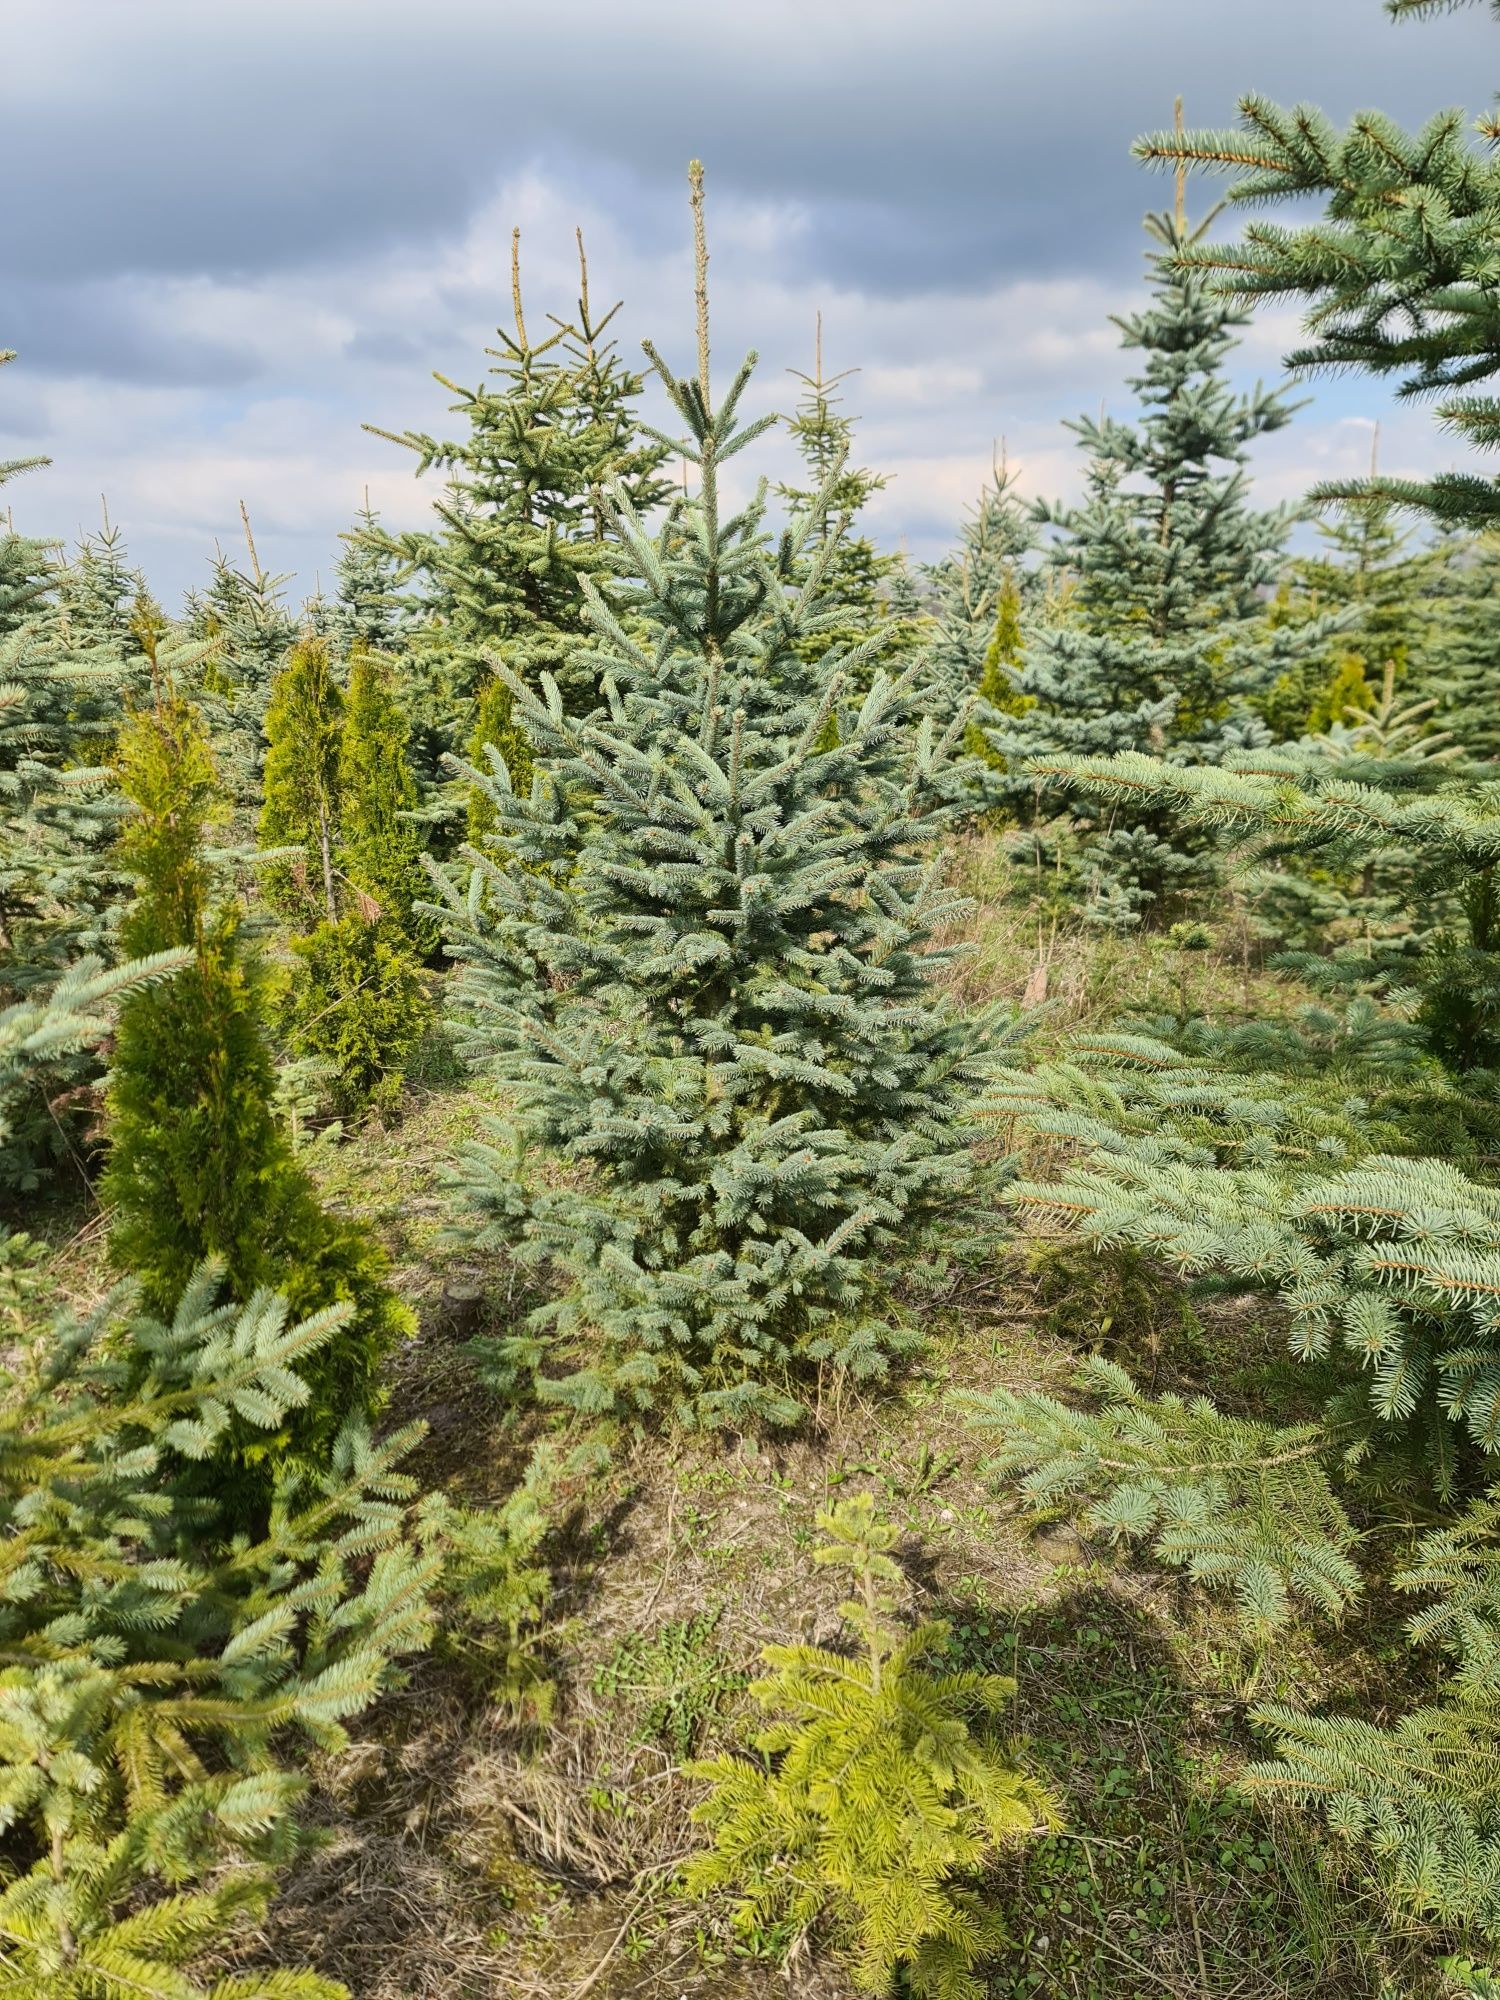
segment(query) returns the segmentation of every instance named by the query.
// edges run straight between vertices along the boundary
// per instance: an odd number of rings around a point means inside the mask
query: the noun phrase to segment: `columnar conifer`
[[[203,723],[190,704],[164,687],[151,707],[137,712],[122,738],[118,778],[134,810],[122,838],[122,860],[137,882],[137,898],[122,927],[125,948],[139,955],[185,946],[192,960],[169,984],[134,997],[122,1011],[109,1089],[109,1160],[104,1183],[114,1261],[140,1279],[148,1303],[167,1311],[205,1256],[221,1261],[232,1296],[246,1301],[263,1285],[280,1290],[300,1314],[347,1301],[353,1308],[348,1324],[312,1365],[313,1396],[274,1442],[308,1452],[323,1448],[346,1414],[374,1403],[379,1358],[409,1318],[383,1284],[384,1258],[364,1232],[324,1211],[273,1113],[274,1073],[264,1031],[261,973],[242,942],[240,913],[232,901],[217,898],[205,840],[222,808]],[[246,1439],[248,1451],[264,1450],[266,1441]]]

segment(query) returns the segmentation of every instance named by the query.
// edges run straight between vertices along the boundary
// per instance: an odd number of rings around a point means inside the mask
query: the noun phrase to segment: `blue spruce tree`
[[[985,1057],[985,1023],[955,1019],[935,993],[932,936],[952,910],[930,845],[942,822],[934,781],[961,723],[935,741],[913,666],[895,682],[878,671],[855,703],[872,639],[823,649],[803,642],[849,621],[825,587],[838,539],[825,528],[839,469],[778,544],[763,528],[763,493],[737,514],[722,503],[720,467],[776,421],[738,416],[753,357],[717,402],[710,386],[701,172],[693,170],[698,257],[698,370],[683,379],[647,350],[688,436],[673,447],[700,471],[697,496],[676,501],[656,535],[647,534],[622,485],[612,487],[613,524],[638,581],[611,594],[583,585],[594,641],[574,667],[606,690],[607,707],[586,722],[571,718],[549,677],[537,693],[503,667],[536,762],[529,797],[516,796],[498,753],[469,774],[495,810],[467,892],[449,885],[446,915],[471,1056],[514,1091],[515,1118],[464,1151],[456,1178],[486,1230],[562,1276],[561,1292],[508,1348],[510,1361],[549,1367],[544,1393],[589,1410],[668,1410],[690,1424],[792,1423],[800,1414],[799,1381],[825,1363],[873,1376],[909,1338],[876,1314],[880,1267],[970,1175],[963,1111]],[[527,1177],[529,1150],[568,1164],[567,1176]]]
[[[1146,218],[1153,241],[1153,299],[1144,311],[1118,318],[1125,347],[1141,351],[1144,365],[1129,381],[1144,411],[1138,424],[1085,416],[1070,425],[1089,454],[1086,499],[1078,506],[1042,505],[1038,514],[1056,530],[1050,561],[1071,580],[1069,615],[1034,631],[1017,682],[1032,704],[990,727],[990,740],[1006,761],[1015,808],[1025,820],[1044,820],[1045,800],[1035,784],[1054,758],[1138,751],[1212,761],[1228,743],[1265,737],[1243,705],[1319,635],[1280,629],[1265,617],[1264,590],[1274,579],[1296,509],[1255,510],[1248,503],[1245,463],[1251,442],[1286,425],[1294,410],[1276,390],[1237,394],[1224,378],[1224,363],[1247,316],[1222,299],[1204,277],[1178,264],[1209,225],[1189,226],[1180,185],[1175,211]],[[1151,812],[1118,810],[1107,816],[1087,813],[1062,851],[1095,916],[1118,925],[1169,915],[1182,897],[1212,879],[1210,860]]]

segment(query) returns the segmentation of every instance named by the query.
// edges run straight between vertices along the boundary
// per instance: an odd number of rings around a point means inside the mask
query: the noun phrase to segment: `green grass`
[[[965,1664],[1018,1677],[1014,1727],[1064,1803],[1065,1829],[1022,1848],[996,1881],[997,1892],[1011,1916],[1015,1948],[991,1985],[995,2000],[1062,1994],[1073,2000],[1116,2000],[1163,1993],[1213,2000],[1353,2000],[1425,1990],[1414,1949],[1391,1934],[1373,1900],[1344,1877],[1311,1827],[1286,1814],[1275,1818],[1235,1789],[1228,1775],[1238,1749],[1233,1722],[1203,1713],[1152,1620],[1107,1587],[1091,1586],[1023,1610],[1018,1620],[977,1600],[949,1603],[955,1654]],[[1406,1983],[1393,1990],[1387,1981],[1397,1965]]]

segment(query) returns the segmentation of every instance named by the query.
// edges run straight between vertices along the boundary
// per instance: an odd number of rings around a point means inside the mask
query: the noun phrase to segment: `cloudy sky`
[[[1111,312],[1130,306],[1142,283],[1140,215],[1171,192],[1127,157],[1133,135],[1168,121],[1179,90],[1191,124],[1228,123],[1242,90],[1313,100],[1338,117],[1372,103],[1410,121],[1453,101],[1482,109],[1500,66],[1500,35],[1487,8],[1395,28],[1369,0],[868,0],[570,0],[259,0],[252,9],[185,0],[6,0],[0,95],[9,180],[0,210],[0,344],[21,353],[0,375],[0,458],[44,451],[54,463],[8,489],[18,528],[71,538],[98,520],[100,495],[166,598],[205,578],[214,541],[234,542],[243,497],[267,565],[325,579],[364,488],[391,523],[415,523],[428,499],[404,452],[361,431],[362,421],[442,431],[446,398],[429,371],[477,380],[490,331],[508,312],[509,231],[521,225],[528,316],[571,309],[574,224],[586,231],[595,300],[624,298],[619,324],[629,352],[644,333],[687,363],[692,333],[685,162],[700,154],[709,172],[716,350],[724,364],[758,348],[760,407],[788,407],[822,310],[828,365],[861,368],[848,391],[864,461],[893,475],[875,504],[878,533],[925,556],[946,547],[1001,438],[1033,493],[1075,490],[1078,470],[1061,418],[1125,400]],[[1313,406],[1265,448],[1257,473],[1267,499],[1364,464],[1377,417],[1387,470],[1424,470],[1449,459],[1421,411],[1395,412],[1368,382],[1315,384]],[[1295,323],[1266,314],[1238,355],[1247,375],[1274,375]]]

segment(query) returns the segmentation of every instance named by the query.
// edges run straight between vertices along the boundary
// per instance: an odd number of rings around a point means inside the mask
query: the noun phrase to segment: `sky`
[[[474,383],[509,304],[510,231],[519,224],[528,321],[573,310],[576,226],[585,231],[594,304],[625,301],[615,325],[632,360],[644,335],[688,368],[693,327],[686,161],[701,156],[707,168],[715,356],[726,371],[752,346],[762,357],[747,409],[789,409],[822,312],[826,366],[859,369],[844,389],[861,462],[891,476],[867,516],[878,538],[927,559],[948,548],[1001,447],[1030,494],[1076,494],[1082,466],[1063,419],[1102,406],[1127,414],[1126,361],[1109,318],[1143,296],[1143,212],[1170,203],[1170,184],[1130,161],[1132,138],[1168,123],[1179,91],[1191,125],[1229,124],[1243,91],[1317,103],[1338,119],[1372,103],[1411,124],[1453,102],[1483,110],[1500,78],[1500,33],[1488,8],[1394,26],[1374,0],[868,0],[569,0],[259,0],[252,9],[184,0],[6,0],[0,104],[10,175],[0,210],[0,345],[20,353],[0,374],[0,459],[46,453],[53,463],[6,488],[18,529],[73,540],[108,512],[165,602],[206,581],[215,543],[238,550],[243,499],[266,567],[295,574],[294,595],[326,582],[364,492],[393,527],[422,520],[436,481],[362,424],[446,433],[450,398],[431,372]],[[1257,493],[1268,503],[1366,465],[1377,420],[1383,470],[1420,474],[1452,461],[1426,414],[1353,377],[1307,384],[1312,404],[1258,450]],[[1246,378],[1278,379],[1296,316],[1268,310],[1249,329],[1233,365]],[[786,445],[772,440],[754,469],[779,476]]]

